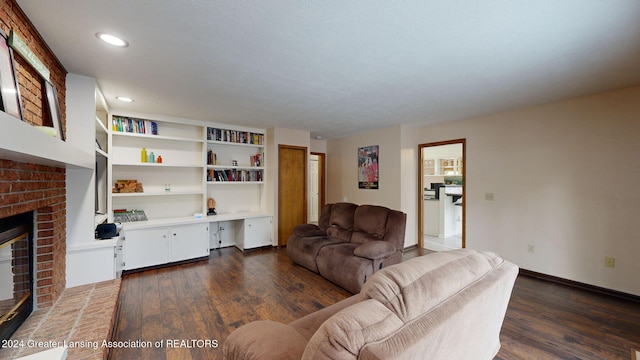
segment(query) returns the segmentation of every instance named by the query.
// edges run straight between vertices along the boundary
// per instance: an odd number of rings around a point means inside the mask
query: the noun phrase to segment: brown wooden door
[[[288,237],[292,234],[293,227],[299,224],[303,224],[307,222],[307,188],[306,184],[307,174],[307,148],[287,145],[279,145],[278,154],[278,246],[282,246],[286,245]]]

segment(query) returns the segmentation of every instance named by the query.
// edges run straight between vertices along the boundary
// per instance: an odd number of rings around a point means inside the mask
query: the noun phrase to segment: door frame
[[[310,154],[318,157],[318,173],[319,177],[318,182],[319,197],[318,206],[318,215],[320,214],[326,203],[326,153],[312,152]]]
[[[423,170],[423,149],[429,147],[456,144],[462,144],[462,174],[463,182],[462,187],[463,191],[462,214],[462,242],[461,247],[466,249],[466,224],[467,218],[466,214],[467,194],[466,188],[467,182],[466,170],[467,168],[466,145],[466,138],[456,139],[436,142],[419,144],[418,149],[418,200],[418,247],[423,249],[424,243],[424,232],[423,225],[424,221],[423,217],[424,187],[423,183],[424,179]]]

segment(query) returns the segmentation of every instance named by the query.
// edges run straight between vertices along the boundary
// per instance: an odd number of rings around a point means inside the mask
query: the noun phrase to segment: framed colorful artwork
[[[363,189],[379,189],[379,145],[375,145],[373,146],[369,146],[358,148],[358,188]]]

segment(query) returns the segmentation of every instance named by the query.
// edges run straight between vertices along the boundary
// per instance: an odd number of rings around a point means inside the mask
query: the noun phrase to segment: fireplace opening
[[[12,335],[31,313],[33,309],[33,299],[32,295],[33,283],[33,219],[33,213],[29,212],[0,219],[0,340],[9,339]]]

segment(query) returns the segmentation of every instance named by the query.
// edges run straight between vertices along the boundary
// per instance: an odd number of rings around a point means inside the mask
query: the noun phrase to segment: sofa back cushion
[[[353,229],[354,218],[354,214],[358,205],[351,203],[334,203],[326,206],[321,217],[327,218],[325,212],[329,211],[328,217],[325,230],[328,236],[340,239],[346,242],[350,241]]]
[[[497,255],[490,253],[483,253],[467,249],[461,249],[431,254],[411,259],[400,264],[382,269],[374,276],[366,282],[360,294],[360,300],[375,299],[396,314],[404,321],[410,321],[422,314],[488,273],[499,263],[504,262]]]
[[[352,242],[361,244],[370,241],[378,241],[383,239],[385,235],[387,220],[390,209],[381,206],[371,205],[361,205],[356,208],[354,215],[353,230],[351,241]]]

